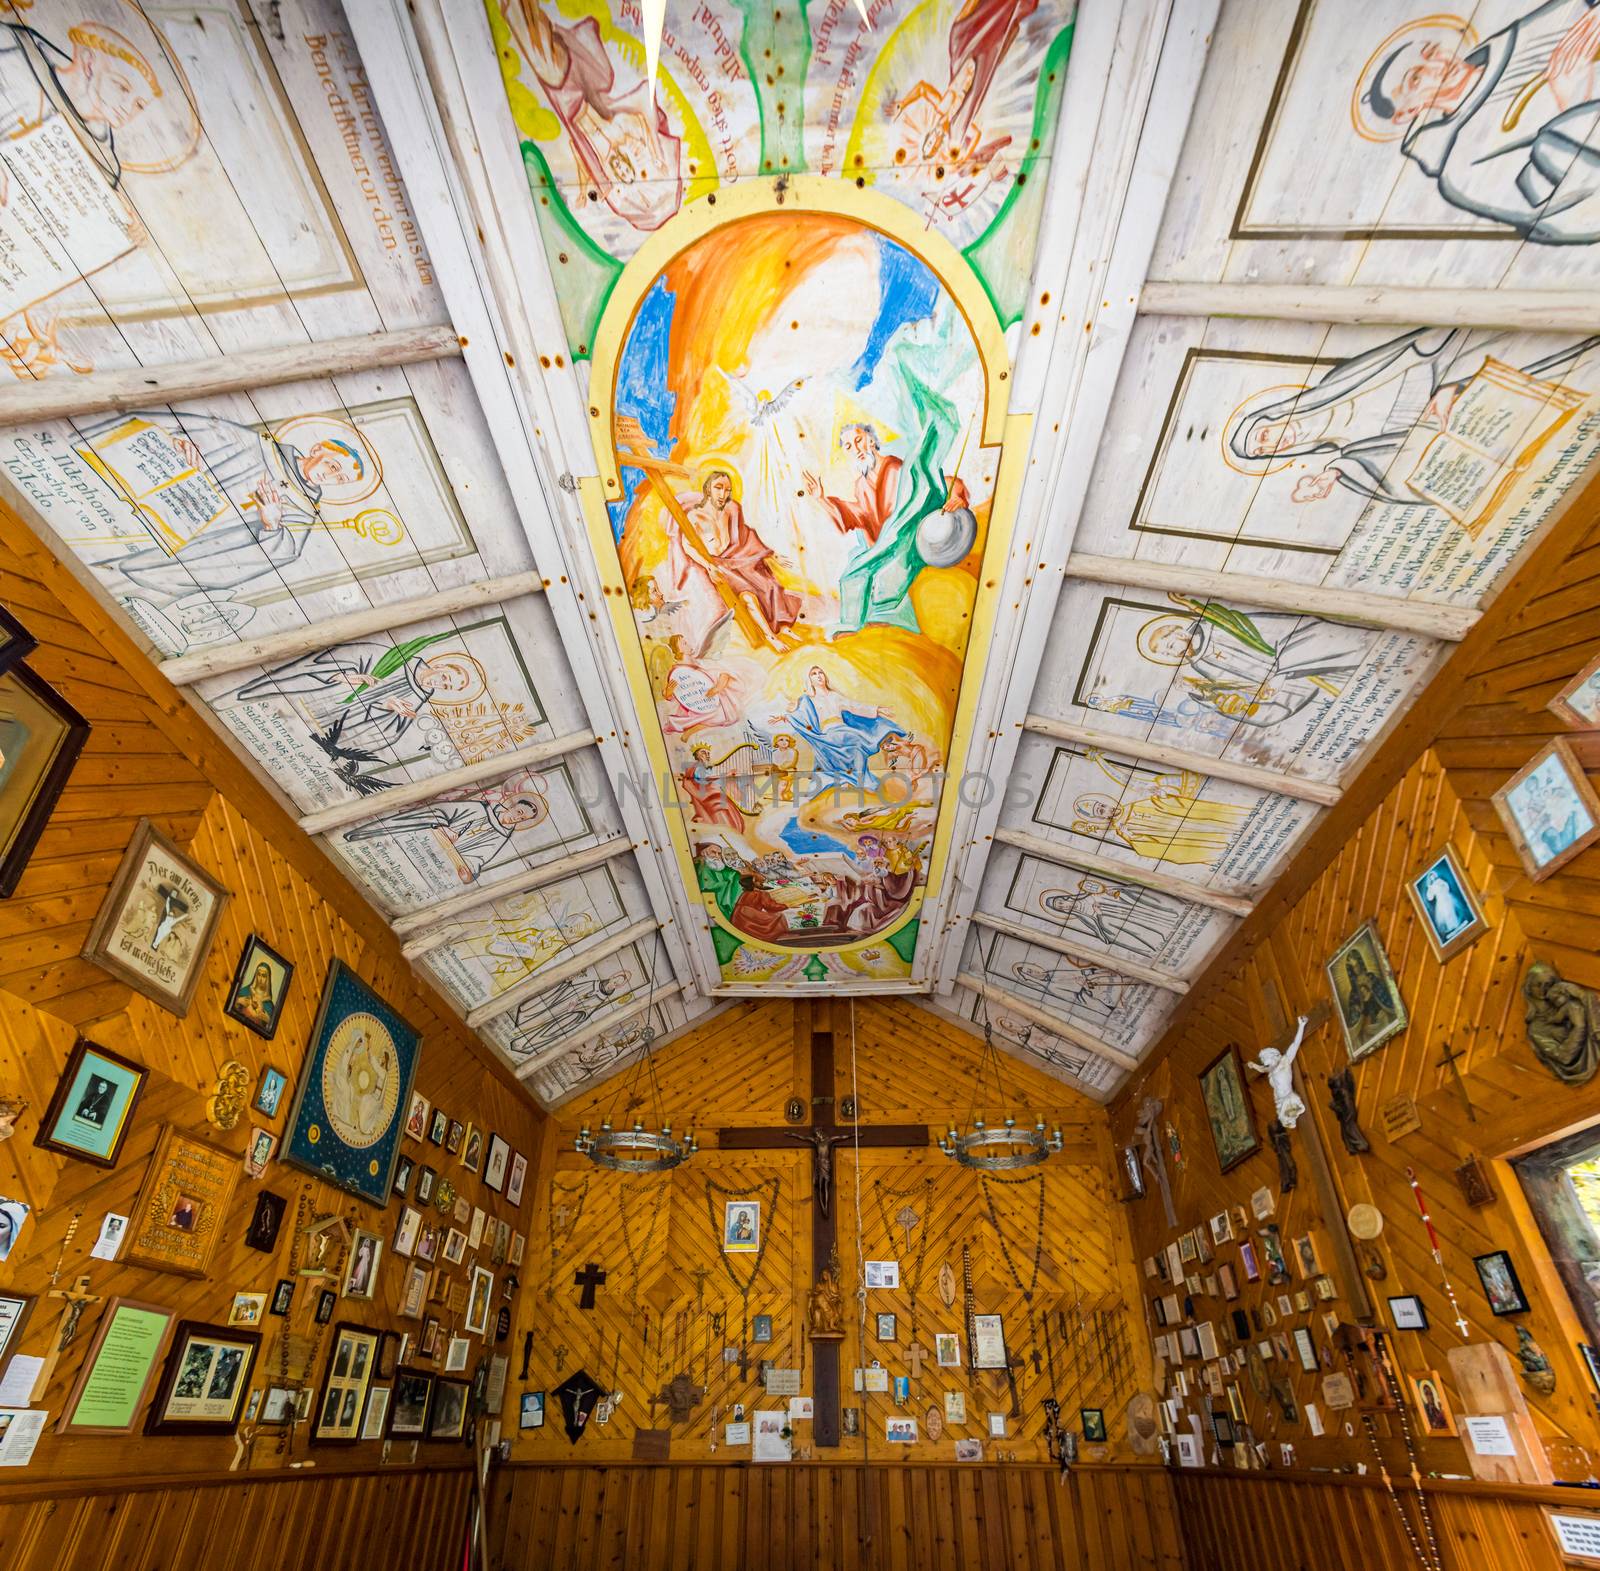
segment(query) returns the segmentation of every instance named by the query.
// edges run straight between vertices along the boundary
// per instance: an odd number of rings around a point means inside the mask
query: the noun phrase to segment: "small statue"
[[[26,1099],[5,1097],[0,1097],[0,1141],[9,1140],[15,1132],[14,1127],[15,1121],[30,1105]]]
[[[1292,1153],[1289,1131],[1281,1121],[1275,1119],[1268,1127],[1268,1137],[1279,1162],[1280,1193],[1288,1193],[1296,1187],[1298,1176],[1297,1166]]]
[[[1556,1078],[1570,1085],[1582,1085],[1592,1079],[1600,1065],[1600,993],[1564,980],[1547,962],[1535,961],[1529,966],[1523,985],[1526,1030],[1533,1053]]]
[[[1358,1124],[1358,1113],[1353,1075],[1350,1067],[1346,1066],[1337,1072],[1326,1077],[1331,1099],[1331,1107],[1338,1121],[1345,1149],[1351,1154],[1364,1154],[1370,1151],[1370,1144]]]
[[[839,1268],[836,1250],[808,1295],[807,1320],[807,1335],[810,1340],[843,1340],[843,1307],[838,1278]]]
[[[1164,1160],[1161,1151],[1158,1124],[1163,1107],[1162,1099],[1148,1096],[1141,1104],[1132,1139],[1140,1152],[1142,1168],[1154,1178],[1161,1194],[1167,1227],[1176,1228],[1177,1222]]]
[[[1292,1130],[1306,1110],[1306,1105],[1295,1089],[1293,1082],[1293,1064],[1305,1035],[1310,1017],[1303,1015],[1298,1019],[1298,1029],[1291,1043],[1284,1049],[1266,1048],[1261,1051],[1260,1062],[1250,1061],[1248,1067],[1256,1070],[1268,1079],[1274,1098],[1278,1122],[1287,1130]]]
[[[1556,1375],[1547,1357],[1524,1325],[1517,1324],[1515,1328],[1518,1338],[1517,1356],[1522,1365],[1523,1379],[1530,1389],[1543,1396],[1551,1396],[1556,1388]]]

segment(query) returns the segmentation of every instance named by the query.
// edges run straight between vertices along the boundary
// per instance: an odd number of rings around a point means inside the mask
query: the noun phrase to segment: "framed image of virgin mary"
[[[295,967],[253,933],[245,944],[224,1005],[225,1013],[266,1040],[272,1040],[278,1029],[283,1005]]]

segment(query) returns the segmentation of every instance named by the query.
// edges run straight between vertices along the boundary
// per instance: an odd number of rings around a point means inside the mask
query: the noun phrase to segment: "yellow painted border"
[[[677,256],[718,229],[758,216],[781,212],[830,214],[877,231],[924,261],[959,308],[977,347],[985,378],[985,410],[980,446],[1001,448],[961,681],[946,758],[946,773],[925,882],[894,926],[846,945],[819,945],[815,952],[845,954],[885,942],[919,915],[926,901],[937,896],[953,833],[960,784],[1020,493],[1033,417],[1007,413],[1010,379],[1009,351],[989,296],[968,261],[943,237],[924,229],[911,209],[891,198],[831,177],[799,176],[721,188],[689,203],[640,247],[615,283],[592,349],[588,421],[599,473],[581,480],[579,490],[592,551],[658,788],[673,777],[607,506],[622,494],[611,424],[622,351],[639,307],[661,273]],[[713,920],[753,949],[797,958],[809,951],[764,943],[731,929],[699,889],[682,814],[668,808],[664,815],[684,887],[706,912],[708,933]]]

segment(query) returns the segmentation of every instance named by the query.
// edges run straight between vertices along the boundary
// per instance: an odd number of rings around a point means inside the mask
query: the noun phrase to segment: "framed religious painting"
[[[206,1275],[240,1174],[239,1159],[233,1151],[170,1126],[162,1128],[132,1212],[121,1258],[126,1264],[198,1277]]]
[[[141,819],[83,946],[82,956],[178,1017],[187,1015],[229,893],[146,819]]]
[[[427,1419],[427,1438],[431,1440],[459,1440],[464,1432],[470,1387],[467,1382],[438,1376],[435,1381]]]
[[[341,1291],[345,1298],[369,1301],[373,1298],[383,1246],[382,1238],[371,1232],[358,1228],[354,1231]]]
[[[473,1173],[479,1173],[482,1165],[484,1141],[484,1132],[472,1123],[468,1123],[465,1128],[465,1133],[460,1159],[463,1166]]]
[[[412,1092],[403,1131],[405,1137],[420,1143],[426,1139],[431,1109],[431,1102],[419,1092]]]
[[[545,1422],[546,1395],[544,1391],[526,1391],[520,1394],[519,1403],[519,1428],[524,1430],[542,1428]]]
[[[395,1374],[389,1411],[388,1432],[391,1437],[419,1438],[425,1435],[435,1376],[429,1372],[409,1367],[399,1367]]]
[[[467,1330],[475,1334],[482,1335],[486,1332],[493,1299],[494,1277],[492,1271],[475,1265],[471,1271],[467,1309],[464,1322]]]
[[[1503,1249],[1474,1257],[1474,1264],[1478,1273],[1484,1294],[1494,1316],[1508,1316],[1528,1313],[1530,1306],[1510,1255]]]
[[[260,1332],[182,1320],[174,1332],[162,1377],[144,1426],[144,1433],[155,1435],[232,1433],[239,1423],[261,1339]]]
[[[256,935],[252,933],[245,944],[226,997],[224,1012],[264,1039],[270,1040],[276,1035],[283,1005],[295,967]]]
[[[36,1295],[0,1291],[0,1373],[1,1375],[20,1344],[21,1335],[29,1320],[37,1301]]]
[[[724,1202],[722,1249],[724,1254],[758,1254],[760,1250],[761,1207],[759,1200],[733,1200]]]
[[[0,673],[0,899],[13,895],[88,737],[90,728],[81,715],[26,666],[19,663]]]
[[[1407,1011],[1374,921],[1363,923],[1326,963],[1326,970],[1342,1027],[1349,1060],[1362,1060],[1404,1029],[1408,1023]]]
[[[1549,877],[1600,838],[1600,802],[1572,748],[1565,740],[1558,738],[1546,745],[1491,798],[1529,877],[1536,882]]]
[[[509,1145],[499,1134],[491,1134],[487,1144],[482,1180],[487,1187],[497,1193],[503,1191],[511,1152]]]
[[[275,1118],[280,1110],[284,1093],[288,1084],[288,1078],[281,1070],[265,1065],[261,1071],[252,1103],[254,1109],[269,1118]]]
[[[449,1119],[445,1111],[440,1108],[435,1108],[432,1114],[427,1138],[429,1143],[440,1146],[444,1145],[448,1133]]]
[[[1469,883],[1452,846],[1447,844],[1407,882],[1407,891],[1437,959],[1442,963],[1469,946],[1489,928],[1479,900]]]
[[[0,675],[7,673],[21,661],[26,659],[37,647],[37,641],[20,620],[4,607],[0,605]]]
[[[168,1308],[121,1297],[112,1299],[99,1319],[93,1340],[56,1425],[57,1433],[98,1434],[131,1434],[151,1386],[177,1315]]]
[[[1596,654],[1577,674],[1546,706],[1569,725],[1582,730],[1600,730],[1600,654]],[[0,669],[3,669],[4,652],[0,652]]]
[[[149,1074],[146,1068],[81,1037],[74,1044],[34,1139],[37,1146],[107,1168],[116,1164],[131,1123],[132,1113]]]
[[[377,1359],[380,1334],[377,1330],[342,1322],[333,1328],[331,1348],[321,1390],[316,1403],[310,1437],[316,1444],[354,1444],[359,1438],[360,1424]]]
[[[519,1152],[513,1152],[509,1168],[504,1194],[506,1201],[514,1206],[520,1206],[523,1195],[528,1165],[527,1158]]]
[[[1407,1375],[1414,1401],[1427,1436],[1442,1438],[1457,1435],[1457,1427],[1442,1381],[1436,1371],[1429,1370],[1421,1374]]]
[[[1201,1071],[1198,1077],[1220,1173],[1225,1174],[1257,1152],[1261,1144],[1254,1122],[1253,1111],[1244,1080],[1242,1063],[1237,1045],[1230,1044]]]
[[[445,1151],[452,1156],[457,1155],[460,1151],[465,1131],[465,1126],[461,1121],[452,1119],[448,1125],[445,1141]]]
[[[388,1201],[419,1054],[420,1035],[388,1004],[341,961],[335,960],[330,968],[279,1158],[382,1208]]]

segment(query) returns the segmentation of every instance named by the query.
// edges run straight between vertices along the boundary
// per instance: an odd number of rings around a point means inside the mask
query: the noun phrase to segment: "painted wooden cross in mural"
[[[837,1228],[831,1204],[834,1147],[918,1149],[930,1144],[926,1125],[888,1125],[872,1127],[834,1121],[834,1041],[832,1031],[812,1030],[810,1064],[812,1121],[809,1125],[727,1129],[716,1132],[720,1149],[788,1149],[798,1142],[812,1147],[812,1280],[815,1285],[827,1267],[836,1242]],[[813,1391],[813,1440],[817,1447],[836,1447],[841,1441],[839,1342],[818,1340],[812,1343]]]

